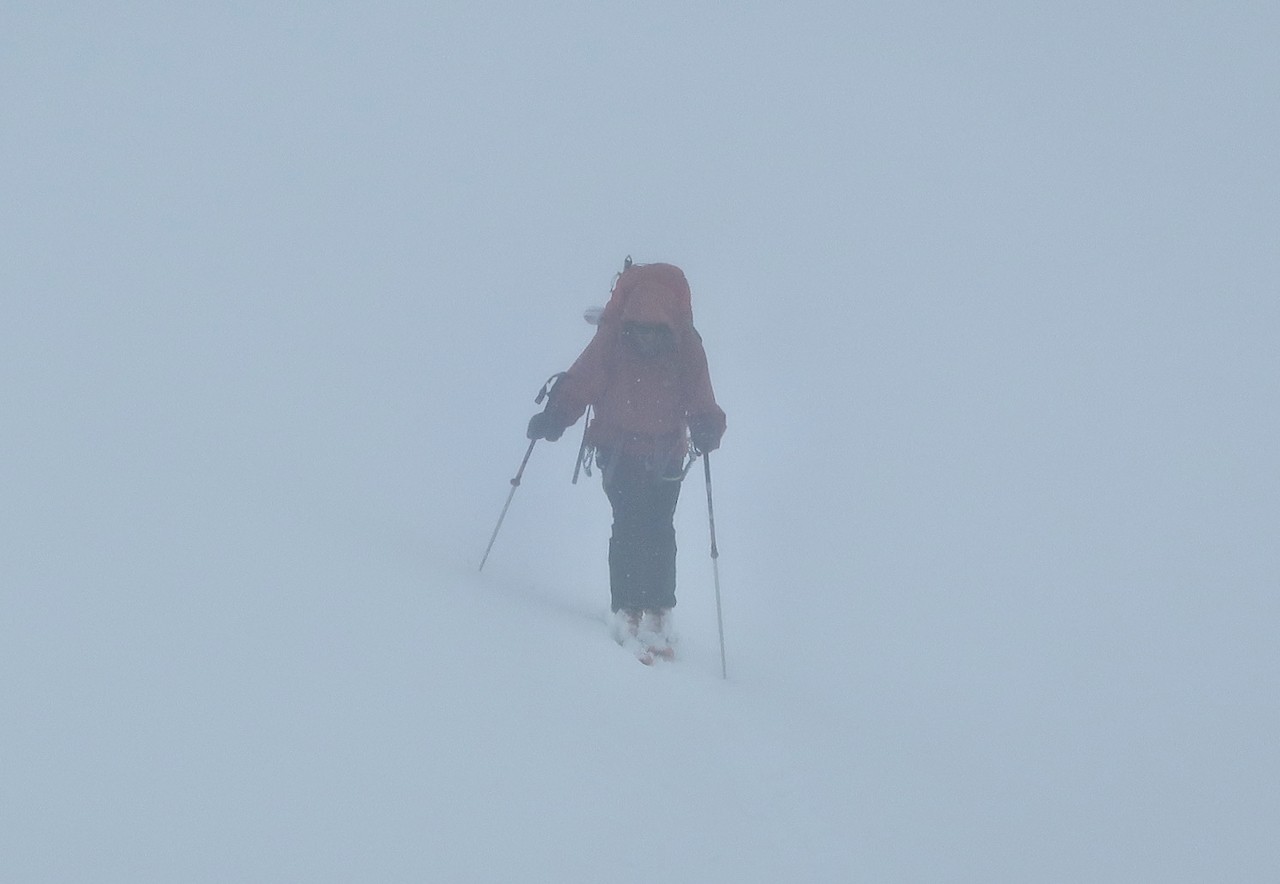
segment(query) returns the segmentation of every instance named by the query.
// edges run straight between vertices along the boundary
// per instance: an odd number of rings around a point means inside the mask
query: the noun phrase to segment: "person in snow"
[[[594,411],[584,441],[601,472],[603,487],[612,506],[613,521],[608,556],[614,636],[622,644],[635,643],[666,657],[672,652],[671,610],[676,604],[676,545],[674,516],[689,448],[701,454],[718,449],[726,426],[726,415],[715,400],[702,340],[693,325],[689,284],[681,270],[670,264],[629,265],[618,278],[592,340],[569,369],[551,389],[545,409],[529,420],[527,438],[555,441],[591,407]]]

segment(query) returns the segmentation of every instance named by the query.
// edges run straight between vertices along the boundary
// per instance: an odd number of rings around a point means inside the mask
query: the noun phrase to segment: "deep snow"
[[[877,4],[736,9],[549,4],[539,10],[445,3],[297,9],[11,4],[0,12],[0,243],[0,881],[1267,881],[1279,876],[1280,516],[1280,252],[1277,13],[1270,3],[1205,7]],[[586,345],[582,308],[601,302],[625,254],[684,266],[729,429],[714,462],[729,679],[721,680],[701,475],[691,476],[679,509],[682,659],[646,669],[610,642],[604,623],[608,506],[594,479],[570,486],[577,431],[536,450],[483,576],[475,571],[518,464],[537,386]]]

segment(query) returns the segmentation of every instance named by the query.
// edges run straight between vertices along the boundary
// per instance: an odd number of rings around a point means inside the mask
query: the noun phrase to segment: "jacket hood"
[[[631,291],[623,306],[621,318],[624,322],[634,322],[665,325],[673,329],[679,325],[679,304],[677,294],[666,286],[654,281],[641,283]]]

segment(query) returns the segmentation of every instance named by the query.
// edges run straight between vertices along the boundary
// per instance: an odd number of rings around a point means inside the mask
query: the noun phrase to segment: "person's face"
[[[674,336],[670,328],[664,324],[631,322],[626,322],[623,328],[623,340],[639,355],[644,358],[654,358],[674,350]]]

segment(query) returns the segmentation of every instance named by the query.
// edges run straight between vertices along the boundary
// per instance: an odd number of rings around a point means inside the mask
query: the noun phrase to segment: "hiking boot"
[[[643,613],[637,634],[638,640],[660,656],[667,657],[674,655],[672,649],[676,639],[673,627],[671,609],[667,608],[647,609]]]
[[[615,641],[620,645],[636,641],[642,624],[643,612],[639,609],[622,609],[614,612],[611,623],[611,630]]]

